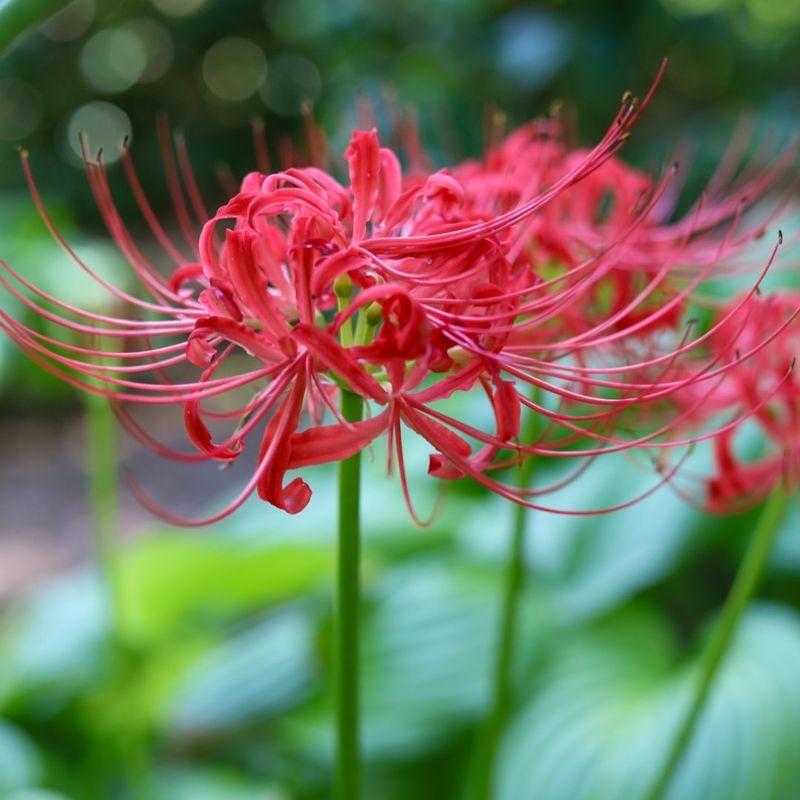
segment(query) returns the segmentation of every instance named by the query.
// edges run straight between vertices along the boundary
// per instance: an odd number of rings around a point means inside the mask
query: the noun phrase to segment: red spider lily
[[[676,329],[686,308],[685,295],[676,300],[674,286],[676,277],[692,278],[702,266],[719,274],[724,259],[749,241],[763,235],[770,219],[741,231],[735,231],[744,212],[773,188],[793,163],[794,147],[785,148],[766,170],[743,169],[735,176],[744,154],[745,137],[736,137],[703,196],[683,218],[673,219],[681,185],[674,179],[657,190],[649,176],[627,165],[618,158],[610,158],[583,180],[578,191],[565,192],[524,224],[508,257],[525,260],[540,274],[562,275],[562,283],[580,283],[580,301],[560,310],[559,320],[577,332],[585,331],[588,322],[594,324],[613,318],[612,329],[622,331],[645,319],[652,330]],[[493,145],[482,160],[464,162],[453,173],[464,188],[465,202],[476,213],[493,215],[526,200],[568,170],[586,154],[565,145],[558,122],[547,119],[528,123]],[[614,254],[601,266],[590,260],[592,254],[614,245]],[[725,223],[732,223],[729,240],[721,243],[716,235]],[[635,331],[643,333],[643,326],[638,324]]]
[[[586,458],[635,446],[662,448],[694,440],[666,438],[684,424],[687,412],[647,432],[622,439],[615,422],[632,408],[657,403],[691,385],[700,395],[713,393],[737,361],[717,352],[686,374],[675,365],[700,353],[718,330],[656,349],[651,341],[639,348],[631,339],[669,319],[717,264],[754,235],[737,231],[743,200],[735,193],[712,208],[701,202],[683,223],[659,223],[671,175],[653,185],[636,213],[618,221],[580,219],[596,202],[598,173],[620,168],[614,157],[643,106],[628,96],[604,138],[591,151],[561,154],[542,177],[511,177],[505,189],[499,176],[485,176],[486,196],[497,195],[492,209],[481,202],[481,181],[468,166],[404,181],[397,155],[380,145],[375,130],[356,132],[347,150],[350,184],[345,186],[319,167],[289,168],[274,174],[251,173],[227,203],[210,217],[197,189],[183,142],[177,141],[177,163],[166,145],[164,169],[182,233],[194,256],[186,260],[159,222],[143,193],[127,149],[122,160],[135,198],[157,241],[176,266],[170,279],[164,278],[136,243],[115,207],[101,159],[86,159],[89,182],[107,227],[150,297],[143,300],[103,282],[62,240],[43,207],[23,153],[25,174],[42,217],[73,260],[128,309],[129,316],[114,317],[80,310],[46,294],[3,263],[2,285],[30,309],[69,333],[91,337],[88,343],[48,336],[0,311],[0,325],[33,358],[71,384],[111,398],[128,428],[162,454],[185,460],[235,461],[250,440],[259,437],[257,467],[238,497],[222,511],[202,520],[170,519],[181,524],[207,524],[228,515],[253,494],[292,514],[308,504],[312,491],[299,476],[285,483],[286,471],[347,458],[386,432],[389,466],[396,460],[405,496],[411,509],[403,453],[402,427],[412,429],[434,448],[429,473],[442,479],[468,475],[499,494],[531,507],[554,511],[531,500],[549,489],[513,490],[489,475],[528,454]],[[126,402],[182,405],[187,432],[198,454],[175,453],[149,437],[120,404]],[[484,394],[494,419],[490,433],[444,413],[436,405],[456,392],[473,391]],[[576,314],[594,303],[606,277],[638,271],[645,283],[602,314]],[[346,422],[337,411],[336,395],[343,388],[363,396],[372,415],[359,423]],[[544,415],[560,432],[533,442],[518,442],[522,412]],[[544,274],[536,252],[546,219],[546,228],[565,265],[555,276]],[[662,307],[650,301],[676,268],[688,277]],[[523,384],[545,390],[559,401],[556,408],[528,399]],[[211,434],[210,420],[235,420],[233,429],[218,439]],[[175,368],[200,369],[196,378],[174,380]],[[585,187],[588,197],[570,204],[563,198]],[[224,412],[208,405],[217,397],[229,401]],[[760,342],[739,355],[743,359],[761,352]],[[527,151],[517,156],[541,163],[542,156]],[[774,180],[772,173],[755,184],[761,190]],[[203,225],[199,238],[193,228],[192,213]]]
[[[711,403],[703,407],[706,415],[727,414],[738,420],[752,418],[766,439],[767,451],[753,460],[740,456],[735,445],[741,425],[732,426],[714,440],[715,474],[706,483],[706,509],[716,512],[742,511],[765,499],[775,485],[782,481],[789,486],[795,485],[800,477],[800,383],[795,366],[800,340],[800,326],[797,319],[800,306],[800,292],[782,291],[769,296],[757,296],[739,307],[726,330],[722,330],[713,343],[716,350],[729,352],[733,349],[756,347],[770,338],[768,345],[759,347],[756,355],[731,372]]]

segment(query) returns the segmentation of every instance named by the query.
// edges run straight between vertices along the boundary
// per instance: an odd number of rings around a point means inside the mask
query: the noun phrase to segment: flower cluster
[[[675,169],[656,180],[626,166],[616,155],[649,96],[641,104],[628,94],[606,134],[592,150],[569,149],[553,120],[528,124],[492,145],[483,159],[436,171],[404,173],[397,153],[381,145],[374,129],[355,132],[345,154],[350,180],[344,184],[319,166],[287,167],[273,174],[251,172],[217,213],[208,215],[181,140],[165,150],[165,169],[180,228],[194,255],[186,260],[148,203],[127,148],[122,159],[133,194],[154,237],[175,267],[166,278],[138,244],[116,208],[101,159],[85,158],[89,182],[108,229],[147,293],[140,298],[107,283],[64,242],[47,214],[23,153],[23,166],[38,210],[63,248],[127,310],[118,317],[89,312],[49,296],[3,262],[0,281],[21,303],[65,332],[53,337],[0,311],[0,325],[30,356],[69,383],[112,399],[123,423],[160,453],[184,460],[234,461],[254,439],[258,465],[237,498],[220,512],[202,520],[170,519],[185,524],[208,524],[234,511],[252,494],[292,514],[308,504],[312,491],[301,477],[286,478],[287,472],[348,457],[386,434],[389,467],[396,466],[411,510],[403,451],[403,431],[408,428],[431,445],[429,474],[443,480],[469,476],[499,494],[530,507],[554,511],[535,500],[549,488],[525,489],[507,486],[492,473],[533,455],[586,459],[636,446],[661,449],[690,443],[702,435],[684,432],[692,407],[664,416],[667,399],[692,391],[696,408],[707,402],[740,362],[759,356],[770,333],[735,320],[750,307],[759,282],[709,329],[699,334],[683,322],[692,293],[702,281],[718,271],[764,228],[741,226],[744,208],[775,185],[788,166],[781,160],[771,170],[734,180],[726,162],[709,190],[683,218],[675,218]],[[195,454],[176,453],[151,438],[124,408],[129,403],[180,404]],[[446,414],[442,402],[458,391],[481,394],[491,412],[491,428]],[[361,422],[345,421],[338,409],[343,390],[363,397],[368,414]],[[549,422],[535,440],[524,440],[522,420],[529,413]],[[715,346],[734,327],[740,345]],[[220,421],[231,423],[226,434],[212,434]],[[199,236],[192,226],[192,213],[203,224]],[[661,483],[673,474],[662,466]]]
[[[795,369],[797,354],[800,349],[800,292],[784,290],[768,296],[758,296],[745,303],[735,303],[733,314],[728,307],[719,312],[718,318],[728,317],[726,329],[721,330],[713,342],[714,349],[720,353],[734,352],[736,358],[744,349],[755,352],[754,356],[731,373],[729,378],[703,407],[703,418],[724,417],[730,420],[714,439],[714,475],[706,481],[705,505],[708,510],[720,512],[743,510],[763,500],[777,484],[795,486],[800,478],[800,380]],[[750,421],[760,433],[757,443],[754,436],[748,448],[745,421]]]

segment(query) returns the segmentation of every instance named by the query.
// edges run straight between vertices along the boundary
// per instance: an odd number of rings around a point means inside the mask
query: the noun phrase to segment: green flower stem
[[[779,484],[773,491],[766,502],[715,629],[712,634],[702,660],[698,679],[690,705],[671,745],[668,757],[651,790],[647,796],[648,800],[660,800],[668,789],[683,755],[690,742],[721,664],[733,640],[743,613],[756,591],[773,543],[780,527],[787,501],[787,494]]]
[[[93,544],[111,611],[111,630],[113,654],[113,686],[126,681],[134,667],[133,655],[129,650],[123,623],[121,579],[119,564],[118,514],[119,500],[117,423],[107,398],[88,393],[84,398],[88,454],[89,498]],[[137,727],[122,731],[114,742],[110,742],[114,759],[120,766],[133,800],[150,800],[152,793],[149,744],[146,731]]]
[[[123,638],[121,628],[121,603],[118,567],[118,506],[119,490],[117,472],[118,461],[116,421],[106,398],[88,393],[85,397],[89,471],[89,498],[92,534],[95,553],[105,582],[111,608],[114,636],[118,644]]]
[[[25,33],[28,29],[37,26],[68,4],[69,0],[0,0],[0,54],[4,53],[18,37]]]
[[[360,588],[360,471],[361,457],[359,453],[339,463],[338,560],[335,660],[335,674],[337,725],[337,751],[335,793],[336,800],[361,800],[361,767],[359,717],[359,680],[358,675]],[[343,388],[341,406],[343,418],[351,422],[360,421],[363,413],[362,398]]]
[[[525,576],[525,552],[526,524],[529,516],[527,507],[515,504],[510,547],[507,561],[501,612],[499,644],[494,667],[491,706],[482,735],[476,766],[473,800],[490,800],[493,795],[494,770],[497,753],[512,699],[512,687],[511,674],[515,655],[519,609],[519,602]],[[521,489],[527,489],[532,482],[535,458],[529,456],[521,462],[517,483]],[[529,411],[523,442],[533,442],[537,436],[538,418],[535,412]]]

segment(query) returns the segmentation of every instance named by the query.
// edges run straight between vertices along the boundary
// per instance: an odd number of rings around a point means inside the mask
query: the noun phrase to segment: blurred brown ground
[[[46,576],[62,571],[91,557],[92,545],[88,498],[84,424],[79,415],[61,420],[5,416],[0,422],[0,604]],[[194,517],[220,493],[237,486],[248,467],[248,452],[243,454],[235,469],[221,470],[211,464],[185,465],[156,456],[124,432],[120,436],[120,461],[159,502],[168,501],[170,511]],[[159,524],[159,520],[139,503],[121,474],[120,486],[119,535],[127,540]],[[188,449],[181,426],[175,426],[172,418],[158,412],[139,415],[149,433],[179,449]]]

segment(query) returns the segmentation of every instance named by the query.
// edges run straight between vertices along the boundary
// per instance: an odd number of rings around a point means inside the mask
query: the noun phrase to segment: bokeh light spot
[[[92,87],[102,92],[115,93],[125,91],[138,81],[147,67],[147,55],[144,43],[134,30],[127,27],[119,27],[102,30],[93,35],[84,45],[80,57],[81,68],[85,78]]]
[[[264,80],[268,65],[262,51],[253,41],[239,37],[226,37],[215,44],[207,51],[203,59],[202,70],[204,81],[212,93],[223,100],[235,102],[245,100],[256,92]]]
[[[270,61],[267,79],[261,89],[261,95],[264,102],[269,109],[281,115],[290,116],[300,114],[304,101],[315,101],[320,95],[322,83],[319,71],[313,62],[301,56],[289,53],[285,53]]]
[[[182,17],[191,15],[195,13],[205,6],[208,0],[152,0],[154,7],[166,16],[177,17]]]
[[[554,15],[541,10],[519,9],[506,14],[500,22],[498,29],[498,65],[505,78],[517,88],[529,91],[542,87],[557,73],[567,60],[571,52],[571,38],[564,24]]]
[[[131,137],[132,129],[130,119],[124,111],[114,104],[103,101],[93,101],[82,106],[75,110],[69,120],[65,130],[67,151],[78,159],[79,163],[83,163],[80,142],[80,136],[85,134],[92,157],[96,154],[98,149],[103,149],[105,163],[109,165],[120,158],[123,139]]]
[[[22,81],[15,79],[0,80],[0,139],[14,141],[21,139],[34,131],[41,120],[43,109],[41,97],[34,87]]]
[[[166,27],[152,20],[144,19],[136,19],[125,24],[125,29],[133,33],[139,40],[145,52],[146,58],[146,65],[138,80],[139,83],[148,83],[158,80],[167,72],[172,64],[174,55],[174,44],[172,36]]]

